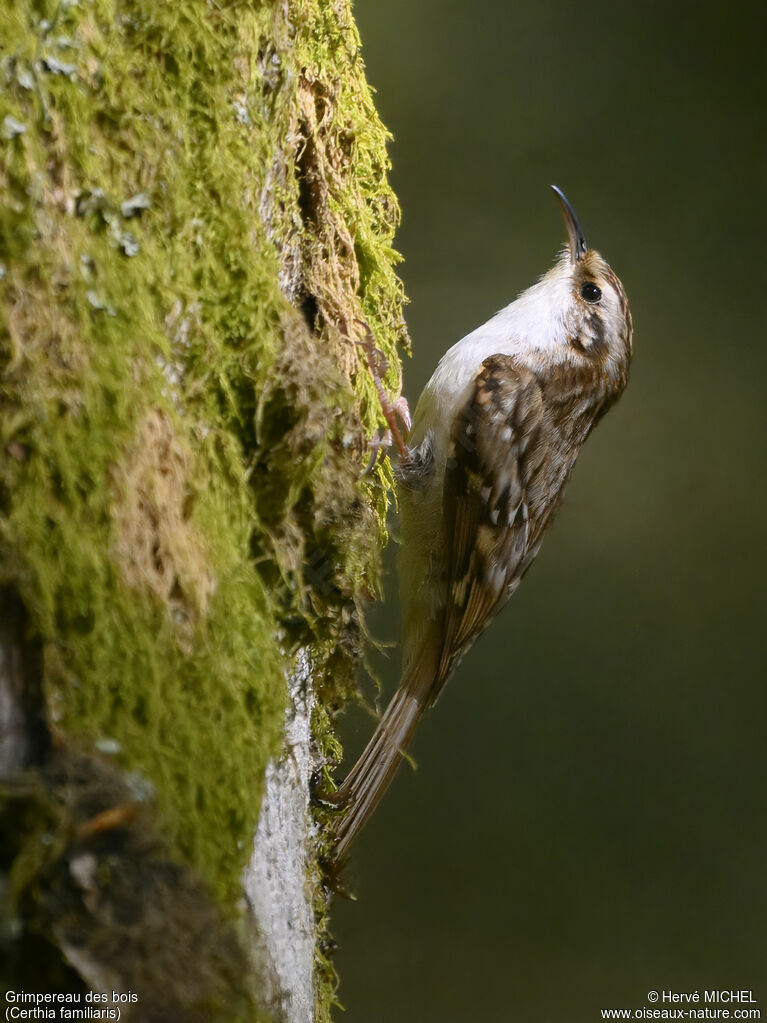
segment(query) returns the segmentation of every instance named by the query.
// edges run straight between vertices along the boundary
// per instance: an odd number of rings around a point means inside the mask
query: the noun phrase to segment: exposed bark
[[[266,775],[266,785],[252,856],[244,875],[244,890],[254,919],[257,954],[261,962],[266,1001],[292,1023],[309,1023],[314,1017],[314,964],[316,939],[311,859],[315,852],[310,832],[310,778],[319,765],[316,745],[311,734],[311,716],[315,701],[312,685],[312,665],[305,653],[290,681],[290,701],[285,732],[285,756],[268,764]]]
[[[5,986],[16,991],[132,992],[136,1000],[119,1004],[123,1019],[326,1021],[332,998],[332,969],[325,960],[324,905],[318,860],[323,835],[310,821],[309,778],[337,748],[330,715],[351,693],[361,651],[361,608],[377,590],[391,467],[361,479],[369,438],[380,423],[376,393],[354,335],[365,318],[390,365],[386,386],[398,390],[403,297],[391,242],[399,211],[386,180],[386,134],[371,104],[348,0],[226,5],[198,0],[163,5],[143,0],[14,0],[0,14],[0,309],[0,746],[5,914],[0,937]]]

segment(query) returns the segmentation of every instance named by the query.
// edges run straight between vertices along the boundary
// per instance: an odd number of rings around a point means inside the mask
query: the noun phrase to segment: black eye
[[[594,303],[600,300],[602,294],[600,288],[592,282],[587,282],[582,285],[580,292],[581,295],[587,302]]]

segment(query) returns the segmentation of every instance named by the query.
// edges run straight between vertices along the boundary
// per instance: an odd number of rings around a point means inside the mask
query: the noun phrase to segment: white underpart
[[[574,305],[570,272],[566,263],[560,262],[538,282],[485,323],[463,338],[446,352],[419,400],[412,435],[412,443],[418,444],[430,429],[438,448],[442,449],[456,414],[468,398],[468,393],[485,358],[498,354],[514,356],[521,364],[534,371],[574,358],[568,340],[567,318]]]

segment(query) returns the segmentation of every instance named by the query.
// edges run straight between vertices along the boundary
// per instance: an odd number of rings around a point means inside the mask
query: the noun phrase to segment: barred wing
[[[483,362],[470,398],[454,422],[442,496],[448,548],[447,601],[444,622],[442,652],[433,693],[434,698],[454,666],[509,598],[529,561],[531,531],[537,534],[531,523],[528,493],[533,476],[538,473],[546,459],[544,436],[544,407],[541,389],[533,373],[515,363],[511,356],[493,355]]]

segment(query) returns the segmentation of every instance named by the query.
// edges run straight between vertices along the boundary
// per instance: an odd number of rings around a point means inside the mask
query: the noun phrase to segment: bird
[[[332,860],[337,869],[345,866],[352,844],[390,785],[423,713],[432,706],[461,659],[509,600],[538,553],[580,449],[591,431],[626,388],[632,352],[632,319],[624,287],[606,260],[588,245],[573,207],[559,187],[552,185],[561,205],[569,239],[550,270],[511,303],[446,351],[422,393],[395,472],[400,512],[399,580],[403,646],[401,681],[367,746],[333,797],[336,814]]]

